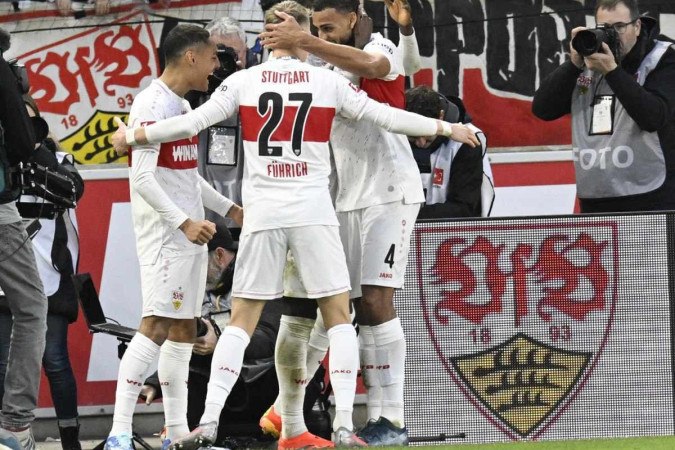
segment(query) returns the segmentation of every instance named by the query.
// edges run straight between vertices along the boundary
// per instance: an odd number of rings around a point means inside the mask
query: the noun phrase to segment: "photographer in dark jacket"
[[[475,131],[482,143],[481,148],[473,148],[441,136],[409,138],[413,153],[422,177],[426,200],[419,213],[418,219],[438,218],[481,217],[481,192],[484,179],[483,162],[486,141],[480,131]],[[428,117],[455,122],[467,123],[471,121],[460,100],[456,99],[462,108],[427,86],[419,86],[406,91],[406,110]]]
[[[32,195],[23,195],[18,205],[22,218],[39,218],[41,227],[32,240],[38,270],[48,302],[46,345],[44,355],[42,359],[58,421],[62,449],[67,450],[80,450],[76,384],[68,352],[68,325],[77,319],[78,309],[77,297],[71,276],[76,271],[79,254],[79,242],[73,209],[55,208],[54,204]],[[31,97],[26,94],[24,100],[31,116],[39,145],[30,161],[71,179],[76,191],[75,198],[79,200],[83,194],[84,184],[73,163],[72,156],[64,152],[54,140],[48,136],[48,125],[40,116],[37,106]],[[7,302],[0,298],[0,381],[4,381],[13,318]]]
[[[35,135],[21,96],[23,87],[13,69],[5,60],[3,54],[9,47],[9,34],[0,28],[0,128],[0,190],[3,194],[0,203],[0,289],[5,293],[9,307],[14,318],[0,417],[0,427],[15,434],[24,449],[35,449],[35,443],[31,430],[38,394],[41,362],[45,344],[47,302],[37,270],[32,246],[14,202],[19,192],[10,186],[9,172],[17,167],[20,162],[27,162],[35,150]]]
[[[216,190],[236,203],[241,205],[241,186],[244,164],[239,117],[236,115],[199,133],[199,172]],[[244,69],[258,64],[257,55],[247,47],[246,34],[238,21],[227,16],[223,16],[208,23],[205,28],[210,34],[212,39],[218,46],[218,54],[221,65],[209,79],[209,93],[192,92],[187,97],[194,109],[208,100],[212,91],[226,78],[237,70]],[[234,222],[226,218],[229,227],[238,227]],[[207,209],[207,219],[212,220],[216,219]]]
[[[670,43],[657,40],[659,29],[655,19],[639,15],[637,0],[598,0],[595,13],[598,31],[594,32],[604,38],[601,47],[593,53],[583,57],[574,46],[583,51],[594,39],[587,33],[575,37],[586,28],[575,28],[572,32],[571,58],[544,80],[535,94],[532,109],[535,115],[544,120],[553,120],[570,113],[572,118],[572,138],[578,195],[582,213],[661,210],[675,209],[675,52]]]

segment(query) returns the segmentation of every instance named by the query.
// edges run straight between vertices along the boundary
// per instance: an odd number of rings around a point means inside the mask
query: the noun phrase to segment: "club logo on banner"
[[[109,137],[116,129],[112,118],[119,117],[125,121],[135,95],[158,74],[158,62],[155,42],[149,23],[137,23],[139,19],[148,19],[144,13],[134,12],[112,24],[65,36],[58,35],[61,39],[56,40],[51,36],[45,36],[49,41],[43,46],[20,56],[19,60],[26,66],[31,83],[31,93],[54,134],[59,138],[66,149],[71,153],[79,164],[99,164],[117,161],[126,161],[126,157],[119,158],[113,150]]]
[[[490,423],[513,439],[532,439],[544,433],[566,410],[586,384],[601,356],[612,326],[617,297],[618,269],[617,223],[590,221],[572,224],[510,225],[503,223],[475,226],[419,227],[415,236],[418,253],[417,268],[421,303],[427,327],[437,353],[447,371],[467,398]]]

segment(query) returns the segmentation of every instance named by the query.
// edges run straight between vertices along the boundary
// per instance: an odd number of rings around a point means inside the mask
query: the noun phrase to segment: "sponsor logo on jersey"
[[[177,141],[161,144],[158,162],[158,167],[160,167],[177,170],[197,168],[198,162],[198,138],[194,137],[187,139],[182,139]]]
[[[437,353],[450,376],[474,407],[498,429],[513,439],[535,439],[541,436],[567,409],[587,383],[602,354],[612,326],[617,299],[618,271],[618,227],[614,221],[536,225],[502,224],[491,226],[456,226],[417,228],[414,239],[421,257],[417,259],[418,272],[425,282],[420,282],[421,306]]]
[[[175,162],[198,160],[198,150],[197,145],[191,144],[189,145],[173,145],[173,158]]]
[[[391,273],[382,272],[379,274],[379,278],[390,279],[394,278],[393,277],[393,274]]]

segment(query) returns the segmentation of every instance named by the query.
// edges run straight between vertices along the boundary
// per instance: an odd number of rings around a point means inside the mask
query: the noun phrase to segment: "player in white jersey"
[[[188,366],[196,333],[195,318],[200,316],[207,265],[207,250],[205,246],[215,232],[214,224],[204,220],[204,206],[220,214],[241,222],[243,210],[213,189],[197,172],[197,140],[192,138],[175,140],[159,145],[147,145],[136,147],[130,157],[130,186],[133,223],[140,266],[143,304],[142,320],[138,332],[130,342],[120,364],[112,429],[105,445],[106,450],[132,450],[132,415],[148,368],[159,352],[158,371],[164,394],[165,421],[168,439],[173,440],[188,434],[187,417],[187,388]],[[179,25],[168,33],[163,47],[167,64],[164,72],[136,97],[132,105],[129,120],[133,127],[188,113],[190,106],[182,97],[190,90],[206,90],[209,75],[218,65],[215,46],[206,30],[192,25]]]
[[[389,133],[363,121],[355,125],[336,117],[331,139],[335,153],[338,187],[336,206],[341,226],[341,235],[349,267],[357,322],[361,325],[359,334],[362,372],[369,396],[369,425],[358,434],[371,445],[400,445],[408,443],[404,420],[403,389],[406,346],[404,334],[393,305],[394,288],[402,287],[407,261],[410,238],[420,205],[425,200],[419,172],[406,137]],[[273,49],[299,47],[322,59],[364,90],[373,98],[400,108],[404,106],[403,58],[395,44],[375,33],[362,50],[354,47],[359,16],[359,0],[314,0],[312,20],[318,31],[318,37],[308,36],[289,18],[279,25],[268,25],[261,37],[266,46]],[[385,0],[391,15],[398,19],[409,12],[406,1]]]
[[[468,143],[475,143],[474,135],[464,126],[433,120],[392,108],[369,99],[367,95],[338,74],[302,63],[306,51],[275,51],[273,60],[229,76],[206,103],[187,115],[139,128],[120,129],[112,139],[116,147],[187,138],[239,111],[241,119],[245,156],[245,166],[242,197],[246,217],[240,239],[239,258],[234,277],[231,321],[219,340],[214,354],[205,410],[200,426],[187,437],[174,443],[173,448],[190,449],[214,443],[221,409],[241,369],[243,353],[264,305],[262,301],[281,297],[282,277],[288,249],[292,251],[309,297],[318,300],[331,345],[330,374],[336,397],[335,429],[353,434],[352,412],[358,362],[356,337],[349,315],[349,277],[338,231],[338,222],[331,204],[328,186],[330,167],[329,139],[333,118],[338,115],[357,121],[364,120],[401,133],[451,135]],[[285,347],[288,358],[277,359],[276,367],[283,398],[281,413],[285,422],[278,448],[326,447],[334,445],[308,433],[302,417],[302,402],[307,376],[304,361],[307,337],[301,329],[291,328],[287,334],[278,336],[277,345]],[[279,3],[265,18],[278,21],[273,10],[287,11],[308,28],[308,12],[294,1]],[[295,365],[296,355],[288,355],[291,348],[301,356],[302,365]]]

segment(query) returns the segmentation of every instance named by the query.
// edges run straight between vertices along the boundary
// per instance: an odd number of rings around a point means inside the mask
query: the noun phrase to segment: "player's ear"
[[[350,12],[349,15],[349,23],[350,29],[352,29],[353,30],[356,25],[356,24],[358,21],[359,16],[354,12]]]

